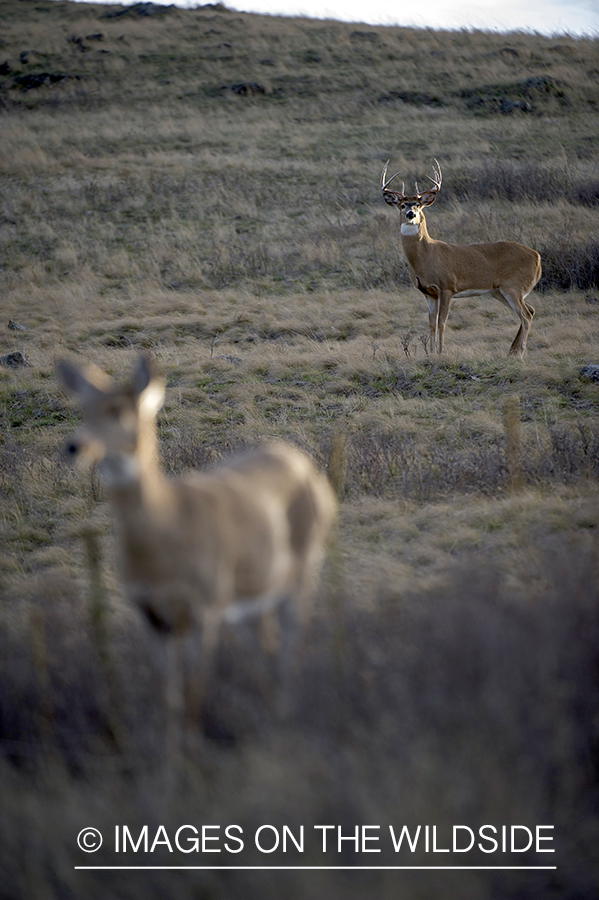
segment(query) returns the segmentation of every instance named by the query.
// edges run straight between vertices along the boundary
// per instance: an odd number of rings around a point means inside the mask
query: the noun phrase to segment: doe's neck
[[[119,507],[130,508],[140,505],[146,507],[149,511],[153,508],[163,508],[169,506],[169,496],[172,492],[171,485],[160,467],[159,454],[154,421],[141,424],[136,451],[130,455],[121,456],[109,478],[109,484],[113,498]]]

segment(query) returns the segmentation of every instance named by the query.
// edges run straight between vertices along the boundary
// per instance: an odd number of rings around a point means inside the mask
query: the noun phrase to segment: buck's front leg
[[[419,277],[415,276],[413,280],[414,285],[425,297],[427,304],[429,319],[430,350],[433,354],[438,347],[439,304],[440,290],[436,285],[426,285],[422,283]]]
[[[444,338],[446,322],[449,314],[450,305],[453,294],[447,291],[441,291],[440,294],[438,304],[439,309],[438,318],[438,343],[437,348],[439,354],[442,354],[444,346]]]
[[[429,321],[430,350],[433,354],[438,346],[438,333],[439,307],[437,299],[427,294],[426,299],[428,309]]]

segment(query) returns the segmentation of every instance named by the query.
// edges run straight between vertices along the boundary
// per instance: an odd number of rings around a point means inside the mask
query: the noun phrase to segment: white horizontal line
[[[229,871],[233,870],[276,871],[286,870],[284,871],[341,870],[357,871],[364,870],[374,871],[391,870],[479,870],[483,871],[514,870],[524,871],[543,870],[556,870],[558,866],[436,866],[284,866],[246,866],[242,865],[234,866],[127,866],[109,865],[107,866],[75,866],[74,870],[174,870]]]

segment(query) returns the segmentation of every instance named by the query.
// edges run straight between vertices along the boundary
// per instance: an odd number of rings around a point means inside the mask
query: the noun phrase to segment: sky
[[[599,37],[599,0],[410,0],[313,0],[223,0],[225,6],[239,11],[338,20],[375,25],[392,25],[426,27],[445,29],[475,28],[502,32],[512,30],[534,31],[547,35],[566,34]],[[152,0],[163,5],[174,4],[183,7],[197,7],[216,0]],[[120,2],[127,6],[137,0],[104,0],[104,2]]]
[[[599,35],[599,0],[471,0],[414,0],[410,3],[405,0],[224,0],[227,7],[242,11],[289,15],[304,15],[314,18],[329,18],[373,24],[415,26],[447,29],[464,28],[478,28],[502,31],[521,29],[547,34]]]

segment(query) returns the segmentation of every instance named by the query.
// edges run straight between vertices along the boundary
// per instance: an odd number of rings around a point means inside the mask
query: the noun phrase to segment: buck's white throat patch
[[[412,236],[417,235],[419,228],[417,224],[413,224],[405,222],[401,224],[401,235]]]

